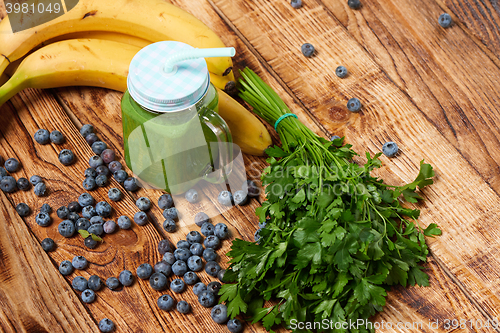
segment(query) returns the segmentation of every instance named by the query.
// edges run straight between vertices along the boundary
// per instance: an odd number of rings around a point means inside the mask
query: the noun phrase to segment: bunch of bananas
[[[21,90],[27,88],[52,88],[66,86],[96,86],[125,92],[129,65],[135,54],[143,47],[151,43],[166,40],[180,41],[198,48],[212,48],[225,47],[217,35],[198,19],[181,9],[162,0],[80,0],[78,4],[67,13],[53,20],[20,33],[13,33],[7,17],[0,22],[0,74],[8,73],[10,77],[0,88],[0,106]],[[222,90],[228,85],[235,85],[231,59],[226,57],[206,58],[211,81],[218,89],[220,95],[219,113],[226,120],[232,132],[234,143],[240,146],[243,152],[255,155],[263,155],[265,150],[271,143],[271,138],[265,126],[254,116]]]

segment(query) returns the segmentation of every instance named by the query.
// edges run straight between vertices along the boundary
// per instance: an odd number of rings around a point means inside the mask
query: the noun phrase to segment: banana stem
[[[9,61],[2,55],[0,55],[0,74],[2,74],[5,70],[9,64]]]
[[[0,87],[0,107],[17,93],[24,89],[23,80],[19,80],[17,76],[13,76],[4,84]]]

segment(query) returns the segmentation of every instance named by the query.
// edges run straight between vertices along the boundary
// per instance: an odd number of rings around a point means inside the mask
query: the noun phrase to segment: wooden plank
[[[423,210],[420,221],[424,226],[434,221],[443,228],[443,236],[429,240],[433,254],[491,319],[499,316],[497,288],[489,282],[498,279],[498,261],[493,253],[497,247],[499,229],[496,215],[499,199],[495,192],[486,184],[466,160],[415,105],[413,101],[392,82],[376,63],[336,20],[332,19],[325,8],[314,2],[309,2],[298,12],[285,3],[276,1],[235,1],[217,0],[213,3],[241,33],[317,119],[331,131],[341,129],[356,151],[379,152],[383,143],[388,140],[396,141],[402,149],[401,155],[394,159],[381,158],[385,166],[378,173],[390,183],[398,184],[409,181],[416,175],[419,161],[423,158],[434,166],[437,174],[436,183],[424,192],[427,201],[417,206]],[[358,97],[364,106],[363,111],[357,114],[349,113],[344,105],[350,97]],[[311,42],[319,52],[311,59],[301,56],[300,45],[305,42]],[[352,71],[350,77],[343,80],[334,77],[333,70],[339,63],[344,65]]]

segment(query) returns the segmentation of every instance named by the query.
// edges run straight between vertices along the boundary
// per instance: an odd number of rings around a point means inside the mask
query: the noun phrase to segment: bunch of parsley
[[[261,230],[259,243],[235,239],[228,255],[232,258],[224,279],[235,283],[223,285],[220,292],[222,302],[226,302],[231,318],[241,314],[254,323],[261,320],[267,330],[280,323],[293,329],[298,322],[326,322],[330,325],[313,331],[358,332],[371,332],[371,328],[364,325],[354,327],[341,324],[365,320],[384,308],[387,289],[393,284],[428,286],[428,276],[420,265],[426,261],[428,250],[424,236],[440,235],[441,231],[434,223],[423,229],[416,223],[420,211],[402,207],[398,198],[402,195],[407,202],[416,202],[420,198],[415,189],[432,184],[433,170],[430,164],[420,163],[420,171],[414,182],[403,186],[391,186],[370,175],[370,171],[381,166],[378,154],[373,157],[366,153],[367,162],[362,166],[350,161],[356,153],[340,138],[332,142],[319,137],[294,117],[285,117],[277,128],[283,146],[266,149],[269,166],[265,169],[262,178],[267,200],[255,211],[261,222],[267,221],[266,227]],[[291,112],[279,96],[252,71],[247,68],[242,73],[240,96],[254,108],[254,112],[273,125],[283,114]],[[296,332],[313,332],[310,325]],[[264,306],[264,302],[272,300],[274,306]]]

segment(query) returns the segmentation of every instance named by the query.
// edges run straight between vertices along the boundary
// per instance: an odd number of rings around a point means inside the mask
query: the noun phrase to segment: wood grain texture
[[[247,37],[250,43],[316,118],[332,131],[341,129],[356,151],[379,152],[384,141],[393,140],[403,149],[397,159],[381,158],[385,165],[378,173],[390,183],[399,184],[403,181],[410,181],[416,174],[419,161],[424,158],[436,168],[436,184],[424,191],[427,201],[417,206],[422,209],[421,222],[424,226],[434,221],[443,228],[443,236],[428,241],[435,256],[478,303],[481,309],[492,318],[498,317],[498,290],[491,282],[498,279],[498,263],[493,253],[500,230],[497,215],[498,196],[469,163],[436,128],[408,96],[398,88],[366,52],[340,24],[329,16],[329,11],[315,2],[309,2],[299,11],[294,10],[285,3],[277,1],[233,1],[217,0],[213,3],[243,35]],[[360,97],[364,110],[357,114],[349,113],[344,105],[350,97]],[[299,46],[305,42],[313,43],[318,51],[315,57],[309,59],[302,56]],[[341,80],[334,76],[333,69],[341,63],[352,71],[348,78]],[[342,114],[344,118],[339,121],[336,114]],[[472,72],[470,64],[466,71]],[[453,42],[449,36],[448,44]]]

